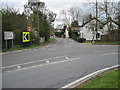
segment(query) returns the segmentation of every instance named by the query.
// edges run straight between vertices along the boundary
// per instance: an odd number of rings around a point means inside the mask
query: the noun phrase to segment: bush
[[[84,38],[78,38],[77,41],[81,43],[85,42],[87,40]]]

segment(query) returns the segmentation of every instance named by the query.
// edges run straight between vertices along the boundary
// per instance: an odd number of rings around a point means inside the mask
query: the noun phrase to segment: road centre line
[[[114,53],[103,54],[105,55],[109,55],[118,54],[118,52],[112,52]]]
[[[117,50],[118,52],[118,49],[113,49],[115,50],[105,50],[99,51],[95,51],[95,53],[100,52],[111,51]]]
[[[39,60],[30,62],[19,64],[9,66],[3,67],[1,68],[3,69],[7,68],[20,66],[23,65],[29,64],[41,61],[47,61],[52,59],[56,59],[68,56],[66,55],[64,56],[60,56],[51,58]]]
[[[49,63],[44,64],[35,66],[28,67],[19,69],[8,71],[4,71],[7,73],[11,73],[11,72],[24,70],[30,69],[38,67],[42,67],[42,66],[55,64],[60,63],[72,61],[81,59],[80,56],[79,58],[75,58],[67,60],[60,61]]]

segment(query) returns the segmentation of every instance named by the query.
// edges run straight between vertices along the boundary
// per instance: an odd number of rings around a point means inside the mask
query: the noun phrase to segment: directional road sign
[[[29,42],[30,40],[30,32],[23,32],[22,36],[23,38],[23,42]]]

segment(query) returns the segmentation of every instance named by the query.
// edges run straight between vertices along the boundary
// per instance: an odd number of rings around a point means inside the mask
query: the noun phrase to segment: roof
[[[111,21],[112,22],[119,26],[120,26],[118,23],[112,20],[110,20],[106,22],[102,25],[105,25]]]
[[[78,27],[82,27],[87,24],[93,20],[96,20],[96,18],[92,18],[92,19],[84,23],[84,24],[80,26]],[[102,25],[103,23],[99,20],[97,18],[97,21],[101,23]]]

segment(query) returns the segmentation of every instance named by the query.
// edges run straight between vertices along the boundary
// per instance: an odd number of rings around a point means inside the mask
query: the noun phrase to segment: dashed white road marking
[[[114,49],[112,50],[105,50],[99,51],[95,51],[95,53],[100,52],[111,51],[118,51],[118,49]]]
[[[54,62],[44,64],[40,65],[33,66],[24,68],[14,70],[8,71],[4,71],[7,73],[11,73],[17,71],[26,70],[38,67],[41,67],[47,65],[55,64],[59,63],[68,62],[76,60],[80,60],[80,57],[76,58],[70,59],[69,60],[65,60]]]
[[[9,66],[3,67],[1,68],[3,69],[13,67],[15,67],[28,64],[34,63],[38,62],[43,61],[54,59],[63,58],[61,57],[66,57],[67,55],[63,56],[60,56],[51,58],[39,60],[30,62],[19,64]]]
[[[22,67],[19,65],[18,64],[17,69],[20,69]]]
[[[48,60],[46,60],[46,63],[50,63],[50,61]]]
[[[68,60],[70,59],[66,56],[65,58]]]
[[[109,53],[103,55],[109,55],[118,54],[118,52],[112,52],[114,53]]]

